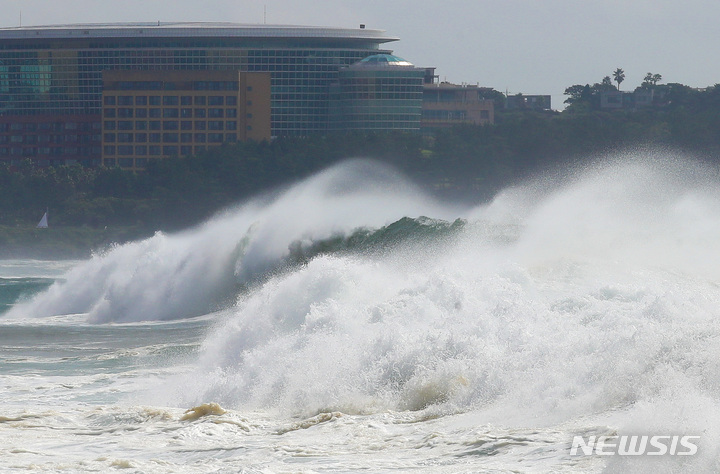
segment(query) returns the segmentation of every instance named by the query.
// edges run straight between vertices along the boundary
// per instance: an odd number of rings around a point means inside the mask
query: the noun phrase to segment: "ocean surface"
[[[714,169],[684,158],[646,152],[618,156],[598,164],[541,177],[502,191],[489,204],[469,205],[436,201],[387,168],[368,161],[350,161],[285,189],[238,205],[196,228],[110,248],[85,261],[59,262],[17,260],[0,262],[0,472],[284,473],[343,472],[665,472],[720,472],[720,182]],[[696,436],[697,452],[687,456],[570,454],[575,436]]]

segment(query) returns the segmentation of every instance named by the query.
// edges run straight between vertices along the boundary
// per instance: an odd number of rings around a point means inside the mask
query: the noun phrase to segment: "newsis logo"
[[[697,441],[701,436],[639,435],[622,435],[620,436],[590,436],[586,438],[581,436],[574,436],[570,452],[571,455],[633,456],[647,455],[652,456],[661,456],[665,455],[678,456],[691,456],[696,454],[698,450]]]

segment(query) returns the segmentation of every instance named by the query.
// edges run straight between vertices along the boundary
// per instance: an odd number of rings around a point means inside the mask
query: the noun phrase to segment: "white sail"
[[[43,215],[40,221],[37,225],[37,228],[48,228],[48,212],[46,211]]]

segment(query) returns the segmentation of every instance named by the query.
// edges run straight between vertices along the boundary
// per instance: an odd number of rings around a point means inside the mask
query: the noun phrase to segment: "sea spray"
[[[239,290],[278,266],[289,253],[293,242],[321,240],[362,227],[377,228],[406,216],[418,216],[422,211],[441,218],[458,213],[442,207],[388,168],[373,162],[356,160],[338,166],[285,190],[274,197],[262,197],[220,214],[198,228],[171,235],[160,233],[149,239],[114,247],[75,267],[49,289],[29,302],[16,305],[7,315],[14,317],[41,317],[61,314],[88,313],[88,320],[101,323],[175,319],[202,315],[220,308],[235,297]]]
[[[627,156],[549,181],[540,179],[504,191],[489,204],[466,210],[434,204],[384,171],[367,172],[354,184],[351,177],[369,165],[356,163],[334,169],[272,197],[248,203],[190,231],[122,246],[77,267],[78,275],[15,310],[22,315],[55,314],[58,310],[88,312],[95,322],[177,318],[220,306],[225,309],[207,317],[177,359],[164,359],[162,371],[143,358],[144,371],[132,362],[120,377],[102,372],[127,359],[97,360],[76,341],[89,338],[99,352],[108,341],[135,341],[129,333],[162,339],[162,347],[180,338],[169,330],[196,324],[198,319],[130,325],[87,324],[53,333],[81,356],[72,363],[81,373],[98,363],[97,378],[79,388],[73,379],[34,378],[40,367],[29,366],[33,377],[5,379],[16,397],[47,400],[80,392],[74,400],[111,400],[113,413],[126,411],[116,400],[118,388],[131,404],[177,408],[175,421],[122,432],[123,440],[141,432],[143,447],[156,446],[151,459],[198,459],[208,453],[227,464],[285,470],[291,461],[321,459],[323,468],[387,470],[473,470],[663,472],[717,472],[720,447],[720,318],[720,271],[720,200],[717,177],[703,165],[670,157],[641,158]],[[572,441],[577,437],[694,437],[698,450],[694,456],[636,457],[571,456]],[[228,413],[179,423],[183,410],[214,403]],[[116,428],[103,426],[93,447],[105,451]],[[81,429],[81,460],[92,442]],[[143,298],[141,287],[169,297]],[[248,418],[250,430],[225,422]],[[302,255],[293,264],[282,265],[295,249]],[[202,301],[192,312],[186,291]],[[14,334],[37,335],[32,324]],[[35,364],[12,355],[8,364]],[[53,447],[61,430],[48,435]],[[121,449],[116,459],[130,459]]]
[[[518,427],[572,426],[582,419],[613,426],[613,432],[632,435],[649,429],[681,435],[701,433],[698,457],[682,465],[712,469],[720,435],[711,422],[720,416],[720,270],[713,262],[720,261],[720,193],[700,164],[676,161],[663,164],[643,160],[601,166],[552,191],[527,188],[512,189],[492,203],[468,212],[468,224],[437,246],[402,245],[381,256],[366,252],[316,256],[303,266],[275,276],[245,294],[208,335],[191,381],[178,379],[164,386],[160,397],[171,403],[190,404],[212,399],[235,409],[272,409],[302,418],[333,411],[358,414],[402,410],[421,411],[422,417],[464,413],[476,423]]]

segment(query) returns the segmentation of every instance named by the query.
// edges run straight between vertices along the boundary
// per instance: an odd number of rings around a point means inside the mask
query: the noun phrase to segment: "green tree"
[[[564,95],[570,96],[563,103],[570,104],[575,104],[580,102],[590,100],[591,90],[589,84],[584,85],[576,84],[565,89]]]
[[[616,90],[616,88],[612,83],[610,76],[605,76],[600,84],[600,87],[604,90]]]
[[[652,86],[656,86],[662,79],[662,75],[658,74],[654,74],[650,72],[648,72],[645,77],[641,87],[645,88],[649,88]]]
[[[615,81],[616,81],[618,85],[617,88],[619,92],[620,89],[620,84],[624,81],[625,77],[624,69],[618,68],[613,72],[613,77]]]

